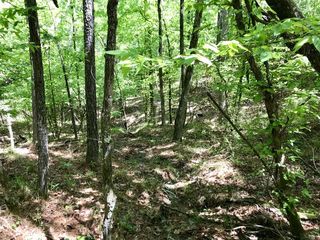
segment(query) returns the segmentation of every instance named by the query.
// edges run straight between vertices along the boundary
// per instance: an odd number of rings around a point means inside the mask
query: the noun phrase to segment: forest
[[[122,240],[237,239],[241,240],[272,239],[320,240],[320,0],[105,0],[0,0],[0,240],[103,240],[118,239]]]

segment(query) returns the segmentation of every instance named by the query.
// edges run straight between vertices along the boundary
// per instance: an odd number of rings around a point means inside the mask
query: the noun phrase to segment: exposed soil
[[[183,144],[172,143],[171,138],[172,126],[156,127],[141,125],[130,133],[115,133],[113,158],[115,191],[118,198],[114,219],[113,239],[137,239],[141,240],[168,239],[291,239],[288,225],[269,192],[270,188],[268,179],[262,171],[259,162],[252,156],[242,156],[241,152],[248,152],[238,139],[233,143],[226,137],[231,134],[224,128],[213,128],[211,120],[195,119],[189,123]],[[100,171],[96,172],[88,169],[84,163],[84,148],[82,144],[70,141],[57,141],[50,144],[50,175],[49,196],[48,200],[41,200],[37,197],[37,163],[34,151],[29,144],[20,144],[14,153],[1,150],[0,156],[5,174],[5,183],[0,186],[0,239],[100,239],[104,204],[101,192],[100,179]],[[310,232],[314,239],[320,239],[319,226],[319,178],[311,177],[310,187],[313,199],[305,200],[299,207],[304,227]],[[239,149],[230,149],[235,145],[240,146]],[[84,235],[88,238],[79,238]]]

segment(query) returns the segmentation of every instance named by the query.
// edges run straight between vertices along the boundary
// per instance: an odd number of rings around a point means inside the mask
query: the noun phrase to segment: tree
[[[187,110],[188,96],[190,88],[190,82],[192,78],[194,67],[194,65],[189,65],[187,68],[181,85],[182,89],[179,101],[179,107],[178,107],[176,116],[175,121],[173,139],[175,141],[180,141],[182,140],[183,130],[185,123]],[[197,0],[198,7],[195,14],[194,20],[189,49],[193,49],[197,48],[199,36],[200,27],[202,18],[203,10],[203,5],[202,7],[203,0]],[[181,76],[183,75],[182,73]]]
[[[107,155],[111,152],[107,150],[111,148],[111,116],[112,104],[113,90],[113,86],[115,75],[115,56],[107,52],[112,51],[116,49],[116,34],[118,21],[117,16],[117,10],[118,0],[109,0],[107,8],[108,22],[108,29],[107,40],[105,50],[106,50],[105,59],[105,66],[104,89],[103,106],[101,120],[101,130],[103,165],[103,180],[104,186],[112,187],[112,167],[111,158]]]
[[[99,155],[98,130],[97,122],[97,118],[96,87],[96,77],[95,54],[95,47],[94,24],[94,0],[83,0],[83,6],[84,28],[84,42],[85,64],[85,85],[86,107],[87,133],[86,163],[90,165],[97,162]]]
[[[180,55],[183,55],[184,53],[185,44],[184,43],[184,0],[180,0],[180,4],[179,21],[179,35],[180,33],[179,40],[179,45]],[[182,63],[181,68],[180,83],[180,87],[181,87],[183,82],[184,82],[185,71],[185,67]]]
[[[163,72],[163,68],[161,67],[160,66],[158,75],[159,77],[160,96],[161,106],[161,125],[165,125],[165,106],[164,87]],[[158,48],[159,57],[162,57],[163,51],[163,44],[162,39],[163,35],[162,22],[161,3],[161,0],[157,0],[158,18],[158,22],[159,30],[158,28],[159,34],[159,50]]]
[[[35,113],[36,113],[32,118],[36,118],[37,128],[37,141],[38,163],[38,174],[39,190],[40,196],[46,198],[48,194],[48,163],[49,159],[48,150],[47,122],[46,116],[45,95],[45,89],[42,58],[41,45],[39,24],[37,10],[37,5],[36,0],[25,0],[25,6],[27,10],[27,19],[29,27],[29,38],[30,59],[32,67],[32,77],[34,84],[34,91],[35,99],[34,97]]]
[[[285,176],[285,161],[286,157],[283,153],[283,144],[284,140],[282,136],[284,129],[279,122],[280,122],[279,113],[279,100],[276,94],[271,77],[269,64],[268,60],[263,62],[266,69],[266,74],[265,78],[261,68],[253,55],[248,55],[247,59],[256,80],[259,84],[259,89],[263,99],[269,122],[269,126],[271,130],[271,142],[270,146],[272,153],[275,169],[273,177],[279,204],[284,211],[284,213],[289,223],[292,234],[298,239],[307,239],[298,214],[293,203],[287,198],[286,193],[288,182]],[[242,5],[240,0],[233,0],[233,6],[236,11],[236,23],[239,30],[243,33],[246,31],[246,27],[242,13]]]
[[[217,44],[221,41],[226,41],[228,37],[228,28],[229,30],[228,21],[228,11],[225,9],[223,9],[218,12],[218,18],[217,22],[218,30],[219,31],[217,35]],[[219,102],[221,107],[225,112],[227,109],[227,92],[225,91],[220,90],[219,93]],[[224,78],[221,73],[220,66],[221,64],[219,63],[223,62],[224,58],[220,58],[218,62],[216,64],[217,72],[221,79],[221,81],[224,81]],[[226,84],[226,82],[223,83]]]
[[[116,197],[113,193],[112,172],[112,163],[111,154],[112,150],[111,135],[110,128],[111,130],[111,112],[112,108],[113,86],[115,75],[115,56],[107,52],[116,50],[116,37],[118,21],[117,16],[117,12],[118,0],[109,0],[107,5],[108,27],[107,41],[105,49],[106,50],[105,59],[105,67],[104,90],[103,105],[101,121],[102,154],[103,178],[104,194],[107,201],[105,204],[105,213],[103,227],[103,239],[105,240],[109,237],[110,233],[112,213],[115,205]],[[112,196],[110,200],[110,196]]]

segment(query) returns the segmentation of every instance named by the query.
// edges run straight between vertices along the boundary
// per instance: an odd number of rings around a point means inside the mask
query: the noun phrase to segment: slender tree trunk
[[[105,53],[105,67],[104,90],[103,107],[102,111],[101,124],[101,130],[103,161],[103,182],[105,199],[108,199],[107,194],[114,196],[114,200],[117,197],[113,194],[112,171],[112,159],[111,154],[112,150],[111,135],[111,112],[112,108],[113,86],[115,75],[115,56]],[[107,5],[108,25],[108,30],[106,46],[106,51],[115,50],[116,48],[116,36],[118,21],[117,16],[117,12],[118,0],[109,0]],[[105,212],[103,224],[103,239],[105,240],[110,237],[110,231],[111,227],[109,223],[111,222],[112,214],[113,210],[115,206],[110,204],[109,200],[105,205]]]
[[[285,180],[284,169],[278,167],[281,161],[281,165],[285,164],[285,157],[281,155],[283,140],[281,137],[282,128],[279,124],[279,109],[278,102],[276,96],[272,90],[273,86],[272,81],[270,77],[269,67],[269,63],[267,62],[264,63],[266,67],[266,79],[265,79],[261,69],[257,63],[253,55],[248,56],[248,60],[251,70],[255,77],[257,82],[259,82],[260,90],[261,94],[262,94],[268,117],[271,128],[271,138],[272,142],[271,144],[271,148],[273,155],[274,163],[276,167],[274,177],[275,181],[275,185],[278,196],[278,200],[281,207],[284,211],[286,217],[289,223],[292,234],[298,239],[307,239],[307,237],[302,226],[301,222],[294,205],[287,198],[285,193],[287,189],[287,180]],[[233,6],[236,11],[236,20],[237,26],[240,31],[244,33],[245,31],[245,26],[242,14],[242,8],[240,0],[233,0]]]
[[[180,0],[180,12],[179,17],[180,15],[179,22],[179,34],[180,32],[179,45],[180,55],[183,55],[184,53],[185,46],[184,41],[184,0]],[[182,84],[184,83],[185,71],[185,67],[182,63],[181,68],[180,79],[179,92],[181,95]]]
[[[52,82],[51,64],[51,56],[50,51],[50,47],[49,45],[48,54],[48,72],[50,85],[51,91],[51,97],[52,109],[53,125],[54,131],[53,129],[54,137],[55,137],[59,139],[59,130],[57,118],[57,108],[55,99],[54,88]]]
[[[176,141],[180,141],[182,140],[183,130],[185,123],[186,119],[187,107],[188,99],[187,99],[190,87],[190,82],[193,74],[194,66],[195,65],[191,65],[187,67],[185,75],[182,84],[182,89],[176,116],[174,129],[173,140]],[[201,6],[201,8],[196,10],[193,27],[193,29],[190,42],[190,47],[188,48],[192,49],[197,48],[199,36],[199,29],[201,24],[203,9]],[[203,3],[203,0],[197,0],[198,5],[199,4]]]
[[[105,68],[104,89],[104,93],[102,115],[101,124],[102,144],[103,156],[106,154],[108,147],[111,143],[111,131],[110,133],[111,125],[111,116],[112,104],[113,90],[113,86],[115,75],[115,55],[105,54]],[[117,10],[118,0],[109,0],[107,9],[108,19],[108,31],[106,47],[106,51],[115,50],[116,48],[116,34],[118,21],[117,16]],[[111,160],[107,162],[104,161],[103,172],[104,183],[110,187],[112,187],[112,165]]]
[[[120,107],[121,110],[124,123],[124,127],[126,130],[127,132],[128,128],[127,120],[126,109],[126,99],[124,98],[122,90],[120,86],[119,78],[117,76],[116,78],[117,86],[119,91],[120,99],[119,97]]]
[[[37,117],[36,108],[35,91],[35,87],[34,78],[32,78],[31,88],[32,96],[32,117],[33,115],[32,124],[32,143],[35,144],[36,144],[37,140],[37,122],[36,115]],[[32,61],[31,54],[30,55],[30,61]],[[33,72],[32,73],[33,75]]]
[[[69,76],[67,72],[66,65],[64,60],[62,51],[60,46],[57,42],[57,46],[59,54],[61,65],[65,82],[65,83],[67,94],[69,104],[71,115],[72,126],[75,140],[77,140],[78,139],[76,122],[75,121],[75,116],[73,102],[70,89],[69,82]]]
[[[96,77],[95,54],[95,47],[94,24],[94,0],[83,0],[83,6],[84,28],[84,42],[85,64],[85,86],[86,108],[87,135],[86,161],[88,165],[96,164],[98,160],[99,156],[99,145],[98,138],[99,140],[98,131],[97,114],[96,91]]]
[[[169,76],[168,87],[169,89],[168,94],[168,98],[169,116],[169,122],[171,125],[173,121],[172,112],[172,81],[170,77]],[[172,57],[172,50],[169,38],[169,35],[165,20],[163,19],[164,26],[166,35],[167,45],[168,51],[168,55],[171,60]]]
[[[78,50],[77,51],[76,36],[77,30],[75,24],[76,20],[75,19],[76,5],[76,1],[74,0],[73,1],[71,5],[72,15],[71,14],[72,20],[72,40],[74,53],[77,54]],[[77,92],[78,108],[80,112],[82,108],[81,96],[80,77],[79,64],[81,61],[81,59],[77,57],[78,61],[75,61],[74,65],[75,67],[76,76]]]
[[[7,127],[9,135],[10,143],[10,147],[13,152],[15,148],[14,142],[14,139],[12,127],[12,119],[10,115],[11,114],[7,114]]]
[[[47,122],[46,116],[45,95],[45,88],[42,57],[40,36],[39,31],[39,26],[37,10],[37,5],[36,0],[25,0],[25,6],[27,10],[27,19],[29,27],[29,33],[30,39],[29,39],[32,70],[32,76],[34,83],[35,100],[36,116],[35,116],[37,123],[37,141],[38,163],[38,170],[39,192],[40,196],[46,198],[48,194],[48,163],[49,159],[48,150]]]
[[[228,11],[225,9],[223,9],[219,11],[218,16],[218,26],[217,45],[220,41],[224,41],[227,40],[228,36],[228,28],[229,30],[228,21]],[[219,101],[221,108],[225,111],[227,111],[227,92],[225,91],[221,91],[220,89],[219,94]],[[226,59],[222,58],[220,58],[216,65],[217,69],[219,75],[222,76],[220,72],[220,62],[222,62]],[[221,81],[223,81],[223,78],[221,78]]]
[[[150,120],[152,124],[155,124],[156,122],[156,109],[154,97],[154,85],[153,83],[149,83],[149,96],[150,112]]]
[[[160,66],[158,75],[159,77],[160,96],[161,106],[161,124],[162,126],[165,125],[165,104],[164,87],[163,72],[163,68],[161,67]],[[158,52],[160,57],[162,57],[163,53],[163,39],[162,41],[163,36],[162,21],[161,4],[161,0],[158,0],[157,3],[158,14],[159,36],[159,47]]]

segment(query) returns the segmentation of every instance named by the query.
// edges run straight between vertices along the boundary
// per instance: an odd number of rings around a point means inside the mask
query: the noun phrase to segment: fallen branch
[[[215,100],[212,94],[208,91],[207,90],[207,95],[211,101],[220,112],[225,119],[229,122],[232,127],[239,135],[243,140],[252,150],[257,157],[263,165],[267,171],[270,175],[271,176],[273,176],[272,172],[268,165],[267,164],[262,158],[259,153],[255,148],[250,142],[239,129],[233,122],[230,118]]]

